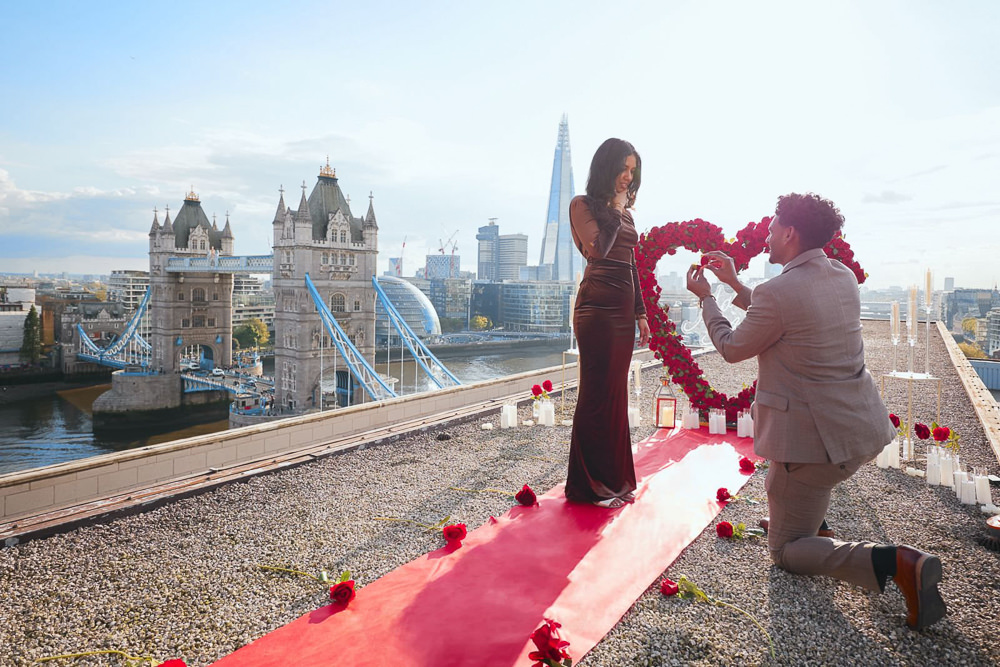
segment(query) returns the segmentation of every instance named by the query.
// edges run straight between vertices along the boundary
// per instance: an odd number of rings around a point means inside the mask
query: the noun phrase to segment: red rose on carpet
[[[739,463],[741,472],[754,472],[756,466],[750,459],[746,457],[742,457]]]
[[[717,501],[722,502],[729,500],[731,496],[727,488],[722,487],[717,490]]]
[[[544,619],[544,624],[533,632],[530,638],[538,650],[529,653],[529,659],[538,661],[532,667],[538,667],[546,665],[557,665],[563,660],[569,660],[570,656],[565,648],[569,646],[569,642],[562,639],[558,629],[562,625],[550,619]]]
[[[536,495],[530,487],[526,483],[523,487],[515,496],[516,501],[522,506],[531,507],[537,503],[537,499]]]
[[[460,545],[467,535],[466,524],[459,523],[445,526],[442,532],[444,537],[448,542],[450,544],[456,544]]]
[[[187,667],[185,661],[178,659],[171,659],[159,664],[158,667]]]
[[[537,397],[541,395],[543,391],[541,386],[537,384],[536,384],[532,386],[531,391],[533,396]]]
[[[356,594],[354,586],[355,582],[351,580],[340,582],[330,588],[330,599],[339,604],[346,604],[355,598]]]
[[[546,380],[542,382],[542,387],[545,392],[551,392],[553,388],[552,382],[550,380]]]
[[[930,437],[931,433],[930,429],[926,424],[920,423],[915,423],[914,426],[914,431],[918,438],[926,440]]]
[[[731,538],[734,533],[734,529],[731,523],[727,521],[723,521],[716,525],[716,531],[718,536],[722,538]]]
[[[665,578],[661,583],[660,592],[665,596],[673,596],[679,592],[679,587],[677,583],[669,579]]]
[[[895,428],[899,428],[901,421],[899,417],[892,413],[890,413],[889,418],[891,422]]]
[[[951,433],[950,428],[941,426],[943,427],[937,427],[933,429],[933,438],[938,442],[942,442],[947,441]]]

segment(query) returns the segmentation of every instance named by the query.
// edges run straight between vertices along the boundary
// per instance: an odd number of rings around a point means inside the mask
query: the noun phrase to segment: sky
[[[819,3],[789,2],[525,2],[487,3],[287,2],[137,3],[21,2],[5,7],[0,76],[0,272],[107,273],[114,269],[145,269],[153,208],[177,210],[192,186],[209,216],[229,213],[238,254],[268,254],[280,186],[294,208],[304,180],[310,191],[328,155],[356,215],[363,215],[371,192],[379,225],[380,273],[405,244],[404,272],[410,274],[453,233],[463,269],[476,270],[476,229],[495,217],[502,233],[528,234],[528,264],[538,263],[559,119],[568,113],[576,191],[583,192],[591,156],[602,140],[615,135],[635,144],[644,166],[635,216],[640,231],[671,221],[701,218],[722,226],[728,235],[773,212],[779,194],[812,191],[834,200],[846,217],[845,234],[874,287],[919,284],[930,267],[938,289],[946,275],[963,287],[988,287],[1000,282],[1000,245],[995,232],[1000,213],[1000,3],[990,0],[945,3],[920,0]]]

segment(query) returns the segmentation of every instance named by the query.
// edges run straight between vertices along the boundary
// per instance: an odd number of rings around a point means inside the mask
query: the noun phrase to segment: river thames
[[[140,428],[112,433],[94,433],[90,407],[99,395],[110,388],[110,384],[69,388],[44,397],[0,405],[0,474],[69,461],[101,454],[226,430],[229,419],[186,425],[168,432],[152,433]],[[541,343],[531,343],[501,350],[465,351],[460,358],[441,353],[442,362],[463,382],[473,382],[561,364],[563,351],[567,345],[566,339]],[[414,384],[427,384],[421,373],[414,379],[413,362],[406,364],[403,389],[406,394],[412,392]],[[399,377],[400,362],[394,361],[388,374],[385,363],[375,365],[379,372]],[[525,387],[526,396],[531,387]]]

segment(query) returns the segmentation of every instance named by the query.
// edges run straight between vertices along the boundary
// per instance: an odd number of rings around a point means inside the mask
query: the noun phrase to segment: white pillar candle
[[[926,473],[927,484],[931,486],[936,486],[940,485],[941,479],[941,474],[940,463],[937,461],[928,461]]]
[[[898,301],[892,301],[892,308],[891,331],[891,337],[897,339],[900,337],[900,306]]]
[[[700,428],[700,422],[698,413],[693,411],[687,411],[682,419],[682,425],[683,429],[696,430]]]
[[[894,439],[887,447],[887,463],[888,467],[899,469],[900,466],[899,449],[899,441]]]
[[[555,421],[554,404],[550,401],[543,401],[540,409],[539,420],[539,424],[546,426],[555,426]]]
[[[878,468],[883,469],[888,467],[887,461],[888,455],[887,451],[888,445],[878,452],[876,458],[876,464]]]
[[[954,462],[952,456],[946,452],[942,452],[940,458],[941,473],[940,471],[941,484],[950,488],[954,486],[953,477],[953,464]]]
[[[640,425],[640,419],[639,408],[630,406],[628,409],[628,417],[629,429],[636,428]]]
[[[493,428],[493,424],[491,423],[483,423],[481,426],[482,430],[492,430]]]
[[[988,505],[992,504],[992,500],[988,477],[984,475],[977,475],[974,480],[976,492],[976,503]]]
[[[972,505],[976,504],[976,490],[974,481],[970,479],[966,479],[962,485],[962,495],[961,500],[962,504]]]
[[[917,289],[915,286],[911,286],[909,294],[908,316],[907,320],[908,328],[908,336],[911,340],[916,338],[917,314]]]
[[[908,438],[904,438],[902,441],[902,447],[903,451],[902,458],[904,460],[912,460],[914,457],[913,446],[912,441]]]
[[[962,485],[966,479],[966,473],[959,471],[955,471],[953,474],[953,481],[952,486],[955,491],[958,498],[961,499]]]
[[[746,414],[747,428],[747,437],[754,438],[754,422],[751,414]]]

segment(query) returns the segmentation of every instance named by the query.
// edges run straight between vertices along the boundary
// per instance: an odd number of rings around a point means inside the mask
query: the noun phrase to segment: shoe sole
[[[937,588],[942,578],[942,565],[940,559],[935,556],[928,556],[921,559],[917,564],[916,568],[918,607],[916,622],[910,626],[917,630],[921,630],[941,620],[946,614],[946,606]]]

